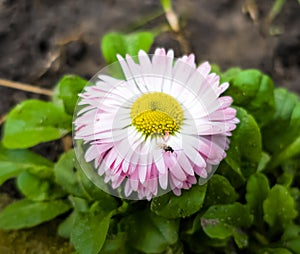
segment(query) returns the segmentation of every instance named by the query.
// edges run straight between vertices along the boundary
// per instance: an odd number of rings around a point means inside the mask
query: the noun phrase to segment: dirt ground
[[[162,13],[159,0],[87,0],[0,0],[0,78],[27,83],[46,88],[52,88],[62,75],[69,73],[74,73],[90,79],[105,63],[100,51],[99,42],[102,36],[109,31],[129,32],[137,29],[150,28],[159,28],[167,24]],[[262,27],[273,0],[259,1],[257,22],[253,22],[249,15],[242,13],[243,0],[174,0],[175,10],[180,16],[184,36],[188,42],[188,51],[195,53],[199,62],[206,60],[216,63],[224,69],[234,66],[240,66],[244,68],[258,68],[273,77],[277,85],[288,87],[293,90],[300,92],[299,79],[300,51],[300,6],[296,0],[288,0],[282,11],[275,19],[270,28],[277,35],[272,35]],[[9,109],[20,101],[30,97],[42,97],[21,91],[0,87],[0,116],[6,113]],[[174,48],[178,56],[183,52],[175,34],[170,32],[165,32],[156,38],[154,47]]]
[[[51,89],[64,74],[76,74],[89,79],[105,65],[100,49],[100,40],[104,34],[111,31],[130,32],[140,29],[163,29],[167,24],[161,8],[159,0],[48,0],[0,0],[0,79],[4,79],[26,83],[44,88]],[[280,13],[273,21],[271,25],[267,26],[265,20],[274,0],[258,1],[256,21],[252,19],[250,15],[242,12],[245,1],[241,0],[174,0],[174,6],[177,13],[180,17],[183,38],[189,43],[184,46],[175,33],[168,31],[161,33],[155,40],[152,50],[157,47],[173,48],[177,56],[189,52],[195,52],[198,63],[207,60],[218,65],[224,70],[230,67],[237,66],[244,68],[257,68],[271,76],[277,86],[284,86],[300,94],[300,6],[297,0],[288,0]],[[50,99],[43,95],[39,95],[0,86],[0,119],[15,105],[22,100],[33,98]],[[0,188],[0,192],[7,192],[9,188],[5,186]]]

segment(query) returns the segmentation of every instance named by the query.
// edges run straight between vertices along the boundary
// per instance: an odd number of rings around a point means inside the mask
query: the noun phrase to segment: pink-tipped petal
[[[74,119],[74,138],[78,144],[78,155],[82,155],[79,162],[83,161],[90,166],[84,170],[88,175],[92,167],[101,179],[101,183],[111,184],[109,190],[113,190],[114,195],[120,195],[124,197],[150,200],[156,195],[172,190],[175,195],[181,195],[181,190],[190,188],[195,184],[207,181],[215,171],[218,165],[226,155],[226,151],[229,147],[229,138],[239,121],[236,117],[236,109],[232,108],[233,99],[229,96],[220,96],[229,88],[229,83],[220,84],[220,77],[216,74],[211,72],[211,65],[206,61],[196,68],[195,54],[188,54],[174,61],[174,51],[157,48],[152,57],[142,50],[138,52],[137,59],[127,54],[125,60],[121,55],[117,55],[117,59],[125,78],[119,80],[120,72],[113,75],[105,73],[97,74],[81,93]],[[147,100],[141,102],[144,95]],[[164,99],[169,97],[173,100]],[[91,179],[95,179],[94,174]]]

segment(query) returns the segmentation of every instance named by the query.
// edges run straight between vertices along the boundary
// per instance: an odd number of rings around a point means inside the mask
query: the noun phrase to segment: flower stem
[[[179,22],[178,17],[174,11],[172,7],[171,0],[161,0],[161,3],[163,8],[165,12],[166,18],[171,28],[174,32],[179,32],[180,30]]]
[[[272,158],[274,158],[275,159],[271,159],[269,164],[267,165],[267,169],[270,170],[274,169],[284,161],[288,159],[296,156],[300,154],[300,135],[296,140],[287,147],[281,152]]]
[[[283,5],[285,4],[286,0],[276,0],[273,5],[266,19],[267,23],[270,24],[271,24],[275,17],[279,14],[282,9]]]

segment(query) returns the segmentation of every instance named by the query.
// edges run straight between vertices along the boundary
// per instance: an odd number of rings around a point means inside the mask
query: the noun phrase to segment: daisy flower
[[[195,63],[195,58],[193,54],[174,60],[174,51],[158,48],[152,57],[148,56],[144,51],[140,51],[136,59],[128,55],[124,59],[118,55],[118,63],[123,74],[122,79],[102,74],[97,75],[93,84],[85,87],[78,104],[79,109],[75,116],[74,123],[74,138],[83,141],[84,153],[84,161],[93,164],[94,171],[109,185],[111,190],[117,190],[122,197],[141,199],[150,199],[171,190],[177,195],[181,194],[181,189],[188,189],[198,182],[205,182],[214,172],[220,162],[226,155],[225,151],[229,147],[229,137],[239,121],[236,117],[236,110],[230,107],[233,98],[226,96],[219,96],[229,87],[228,83],[220,84],[219,76],[214,73],[210,73],[211,67],[208,61],[197,67]]]

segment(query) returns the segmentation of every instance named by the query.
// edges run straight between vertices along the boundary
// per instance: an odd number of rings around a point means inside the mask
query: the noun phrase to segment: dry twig
[[[0,117],[0,126],[5,122],[7,115],[3,115],[1,116]]]
[[[248,13],[253,21],[256,22],[258,21],[258,9],[257,4],[255,0],[245,0],[245,1],[242,8],[242,12],[247,14]]]
[[[37,87],[27,84],[25,84],[8,80],[4,79],[0,79],[0,86],[7,87],[24,91],[33,93],[40,94],[44,95],[51,96],[53,95],[53,91],[48,89],[45,89]]]

